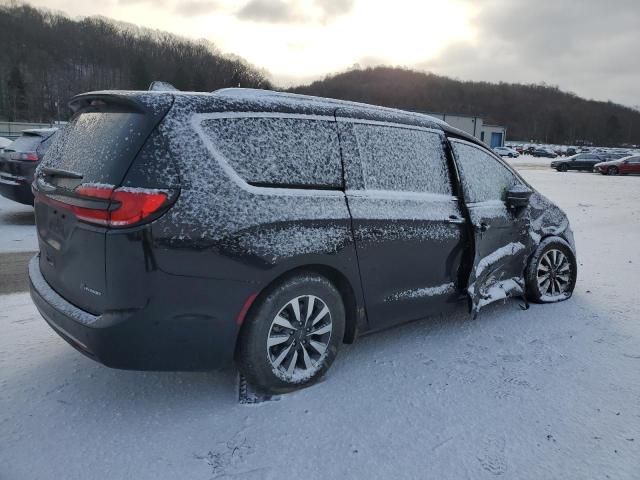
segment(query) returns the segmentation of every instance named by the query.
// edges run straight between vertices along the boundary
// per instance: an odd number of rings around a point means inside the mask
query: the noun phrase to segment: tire
[[[561,172],[567,172],[568,170],[568,166],[566,164],[562,164],[558,166],[558,171]]]
[[[613,175],[611,176],[617,175],[619,174],[619,170],[617,167],[613,166],[611,167],[609,167],[608,172],[607,170],[608,175]]]
[[[332,364],[343,341],[345,326],[345,310],[341,295],[334,285],[323,276],[307,273],[287,278],[270,288],[260,297],[247,316],[239,337],[236,353],[236,362],[241,372],[251,384],[266,393],[281,394],[311,385],[323,376]]]
[[[541,242],[536,251],[529,261],[525,276],[527,296],[532,303],[552,303],[570,299],[574,290],[577,277],[577,264],[574,252],[567,242],[558,237],[549,237]],[[550,274],[545,273],[551,269]]]

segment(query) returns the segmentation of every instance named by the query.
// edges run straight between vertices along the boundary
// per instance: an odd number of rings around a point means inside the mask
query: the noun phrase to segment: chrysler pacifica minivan
[[[43,317],[58,334],[82,353],[110,367],[129,369],[184,370],[207,369],[233,359],[250,383],[267,392],[283,392],[313,383],[331,366],[341,344],[353,342],[357,335],[448,311],[463,302],[475,313],[486,304],[514,295],[536,302],[556,302],[571,297],[577,274],[573,236],[566,216],[478,140],[429,116],[349,102],[249,89],[229,89],[208,93],[103,91],[79,95],[70,102],[75,116],[50,149],[37,172],[33,187],[40,252],[30,263],[31,295]]]

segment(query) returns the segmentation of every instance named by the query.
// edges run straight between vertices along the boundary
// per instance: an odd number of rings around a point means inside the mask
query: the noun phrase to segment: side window
[[[443,145],[443,137],[436,133],[397,127],[362,124],[354,124],[354,131],[362,166],[363,179],[365,188],[371,190],[384,190],[452,195],[452,190]]]
[[[206,120],[202,122],[202,129],[233,169],[248,183],[270,186],[342,187],[342,171],[337,130],[335,122],[297,118],[227,118]]]
[[[519,183],[517,177],[495,158],[480,148],[454,140],[451,141],[459,167],[463,186],[468,203],[474,203],[495,200],[506,201],[506,193],[510,188]]]

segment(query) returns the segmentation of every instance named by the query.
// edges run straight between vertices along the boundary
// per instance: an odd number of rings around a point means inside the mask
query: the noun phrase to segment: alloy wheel
[[[608,171],[609,175],[617,175],[618,173],[618,168],[616,167],[610,167]]]
[[[538,287],[542,295],[552,297],[562,296],[569,292],[571,281],[572,269],[570,260],[564,253],[557,249],[550,249],[541,258],[537,268],[537,275]]]
[[[321,298],[311,295],[303,295],[290,300],[278,313],[272,321],[267,340],[267,355],[274,373],[280,378],[288,381],[297,377],[310,377],[322,367],[330,342],[333,326],[331,313],[327,305]]]

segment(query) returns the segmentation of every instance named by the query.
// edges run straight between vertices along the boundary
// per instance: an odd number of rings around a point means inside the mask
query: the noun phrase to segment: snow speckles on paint
[[[403,291],[393,294],[385,299],[385,301],[394,301],[414,299],[439,296],[451,293],[455,291],[455,283],[449,283],[433,287],[428,287]]]

